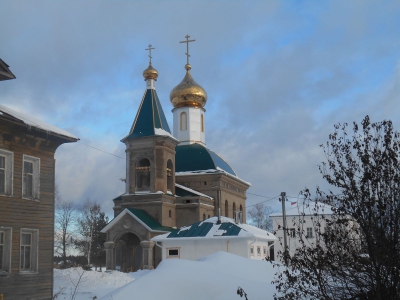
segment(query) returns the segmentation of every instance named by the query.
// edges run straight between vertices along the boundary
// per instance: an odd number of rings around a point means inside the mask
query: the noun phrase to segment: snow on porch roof
[[[29,115],[24,114],[20,112],[15,111],[9,108],[2,105],[0,105],[0,114],[5,116],[8,115],[15,119],[16,119],[24,123],[29,126],[31,126],[44,131],[47,132],[55,134],[55,135],[67,137],[68,139],[79,140],[79,139],[68,132],[64,130],[37,119]]]
[[[221,224],[217,224],[218,219],[217,217],[213,217],[200,222],[194,223],[194,224],[177,229],[165,234],[157,236],[152,239],[154,241],[165,241],[171,239],[181,239],[208,238],[212,239],[224,237],[231,238],[240,238],[253,237],[268,240],[276,240],[277,238],[271,233],[247,224],[236,224],[232,218],[221,217]]]
[[[169,232],[175,229],[172,229],[174,228],[163,226],[161,225],[144,211],[145,210],[130,208],[125,208],[120,214],[108,223],[100,232],[105,233],[109,230],[116,224],[117,224],[120,219],[127,214],[128,214],[135,219],[140,223],[148,230],[152,232]]]

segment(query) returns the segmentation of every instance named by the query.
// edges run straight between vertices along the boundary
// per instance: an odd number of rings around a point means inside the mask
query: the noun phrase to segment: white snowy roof
[[[312,201],[308,201],[308,202],[287,210],[286,211],[286,215],[289,216],[297,216],[303,213],[306,215],[313,215],[317,212],[320,215],[332,215],[333,213],[332,208],[330,205],[319,202],[318,201],[317,210],[316,209],[316,202]],[[270,215],[270,217],[277,217],[282,216],[282,212],[278,212]]]
[[[237,224],[233,219],[225,217],[220,217],[222,223],[218,224],[218,217],[212,217],[201,222],[195,223],[189,226],[184,226],[169,233],[156,236],[151,240],[156,241],[179,240],[186,239],[190,240],[197,239],[205,240],[203,239],[230,238],[228,239],[236,238],[256,238],[266,240],[277,240],[277,238],[271,233],[247,224]]]
[[[15,111],[9,108],[2,105],[0,105],[0,112],[2,115],[6,114],[11,116],[26,124],[27,126],[31,126],[42,130],[46,132],[52,133],[58,135],[64,136],[71,139],[79,140],[79,139],[70,133],[66,131],[55,126],[49,124],[43,121],[37,119],[29,115],[27,115],[23,113]]]
[[[185,171],[177,172],[176,171],[175,176],[197,175],[202,175],[216,173],[222,173],[243,183],[249,186],[250,187],[252,186],[251,183],[245,181],[236,176],[233,175],[220,168],[217,167],[217,169],[198,170],[194,171]]]
[[[175,186],[182,189],[194,194],[211,199],[213,199],[212,197],[205,194],[201,193],[197,191],[181,185],[176,183],[175,182]]]

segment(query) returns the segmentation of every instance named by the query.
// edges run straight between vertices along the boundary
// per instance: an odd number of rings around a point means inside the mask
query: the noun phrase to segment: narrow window
[[[310,238],[314,237],[313,236],[313,233],[312,228],[307,228],[307,236],[305,237]]]
[[[265,245],[263,248],[263,255],[266,256],[267,256],[267,248]]]
[[[257,256],[261,256],[261,247],[259,246],[257,246]]]
[[[21,236],[21,248],[20,269],[23,271],[27,270],[31,270],[31,245],[32,237],[31,233],[22,233]]]
[[[23,198],[31,199],[35,200],[39,200],[39,159],[37,158],[24,155],[23,158]]]
[[[169,211],[169,218],[173,217],[172,216],[172,213],[170,209]]]
[[[139,191],[149,191],[150,189],[150,162],[148,159],[144,158],[137,163],[136,170],[136,190]]]
[[[208,215],[208,218],[210,218],[210,215]]]
[[[203,214],[203,220],[207,219],[206,218],[206,214]]]
[[[21,229],[20,244],[20,272],[37,272],[37,262],[38,230],[30,229]]]
[[[202,113],[201,118],[201,132],[204,132],[204,116]]]
[[[187,116],[186,112],[182,112],[180,115],[180,127],[181,131],[186,131],[187,129]]]
[[[172,194],[173,190],[173,164],[171,160],[168,160],[167,165],[167,191],[171,192]]]
[[[295,228],[291,228],[290,231],[290,236],[291,238],[295,238],[296,237],[295,232]]]
[[[12,176],[13,168],[13,153],[5,150],[0,150],[0,195],[12,196],[12,182],[13,174]]]
[[[225,217],[229,217],[228,213],[229,211],[228,201],[226,199],[225,204]]]
[[[10,265],[11,250],[11,228],[5,227],[0,227],[0,276],[6,276],[10,273],[11,269],[10,270],[11,264]]]
[[[254,253],[254,249],[253,245],[250,249],[250,253],[253,257]]]
[[[237,204],[233,203],[233,219],[237,218],[236,217],[236,205]]]

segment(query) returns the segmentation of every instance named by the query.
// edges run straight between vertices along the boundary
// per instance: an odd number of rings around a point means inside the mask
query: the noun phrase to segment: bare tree
[[[391,121],[371,123],[368,116],[363,119],[361,128],[354,122],[352,135],[348,136],[347,124],[335,126],[335,132],[329,136],[329,141],[323,146],[327,161],[320,166],[320,171],[324,179],[339,191],[324,193],[317,188],[317,199],[315,203],[313,220],[306,227],[313,226],[316,239],[310,240],[303,229],[305,220],[303,216],[292,220],[300,245],[289,261],[289,266],[280,269],[275,280],[279,295],[275,295],[275,299],[400,299],[400,151],[400,135],[393,130]],[[322,211],[325,204],[331,205],[333,213],[328,219]],[[303,193],[305,200],[312,199],[310,191],[306,189]],[[283,260],[283,252],[279,257]]]
[[[257,227],[268,231],[272,231],[273,230],[273,226],[272,219],[269,218],[269,215],[274,212],[271,207],[262,203],[259,203],[255,205],[251,207],[252,208],[248,210],[248,213],[251,219],[251,223],[252,225]]]
[[[55,253],[62,256],[64,264],[66,262],[67,252],[67,248],[71,245],[74,234],[73,231],[73,227],[76,223],[76,207],[72,201],[64,201],[58,193],[56,188],[56,195],[55,218],[54,245],[55,249]]]

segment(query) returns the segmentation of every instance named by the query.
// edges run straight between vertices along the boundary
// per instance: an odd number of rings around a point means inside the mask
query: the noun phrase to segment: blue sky
[[[159,72],[157,92],[171,127],[172,117],[169,93],[184,77],[185,46],[179,43],[187,33],[195,40],[190,49],[193,78],[209,93],[206,108],[206,144],[229,162],[241,178],[252,183],[250,193],[274,197],[284,190],[290,196],[295,196],[306,186],[312,189],[319,185],[328,190],[318,171],[318,166],[325,158],[319,145],[325,142],[335,123],[359,121],[368,113],[373,121],[391,119],[400,131],[400,3],[396,1],[120,1],[0,1],[0,57],[9,64],[17,79],[0,83],[0,103],[36,117],[69,131],[80,138],[82,142],[119,156],[124,156],[124,146],[119,140],[129,132],[145,88],[142,72],[148,65],[147,44],[153,44],[153,65]],[[57,182],[63,198],[81,202],[88,198],[98,201],[108,213],[112,214],[112,199],[124,191],[124,185],[119,179],[125,177],[125,161],[87,147],[80,142],[61,146],[57,151]],[[264,199],[249,194],[248,206]],[[279,209],[279,202],[270,201],[271,205]]]

